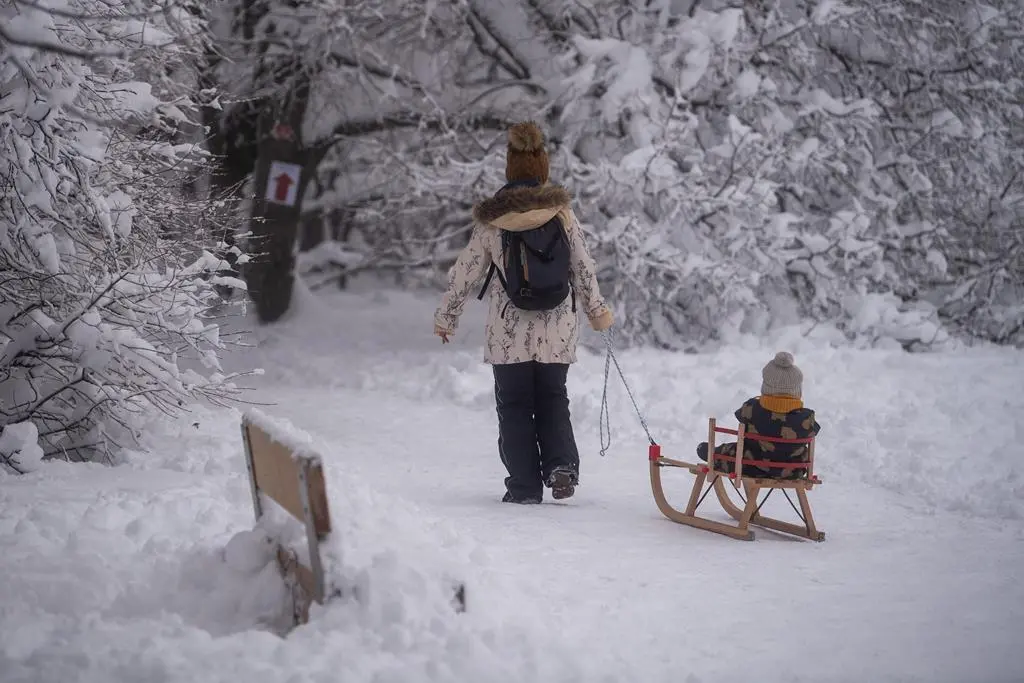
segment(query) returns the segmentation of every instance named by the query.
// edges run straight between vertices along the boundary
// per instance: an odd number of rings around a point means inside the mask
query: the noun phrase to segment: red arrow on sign
[[[291,186],[295,182],[289,175],[282,173],[275,177],[272,181],[275,183],[274,194],[275,201],[282,203],[287,201],[289,190]]]

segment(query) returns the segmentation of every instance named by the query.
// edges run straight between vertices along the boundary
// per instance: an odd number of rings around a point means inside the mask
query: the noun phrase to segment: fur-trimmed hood
[[[495,228],[513,231],[522,231],[532,229],[544,224],[561,211],[570,208],[571,196],[564,187],[552,184],[538,185],[522,185],[514,184],[499,191],[492,197],[482,201],[473,207],[473,217],[477,221]]]

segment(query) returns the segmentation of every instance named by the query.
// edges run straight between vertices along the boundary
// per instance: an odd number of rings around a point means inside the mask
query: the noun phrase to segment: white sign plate
[[[267,202],[285,205],[290,207],[295,205],[301,172],[301,165],[277,161],[272,161],[265,191],[265,198]]]

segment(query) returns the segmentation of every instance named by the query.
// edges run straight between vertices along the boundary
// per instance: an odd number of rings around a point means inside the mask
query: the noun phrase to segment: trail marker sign
[[[270,167],[265,194],[265,200],[272,203],[281,204],[289,207],[294,206],[296,202],[301,172],[301,165],[276,161],[272,161]]]

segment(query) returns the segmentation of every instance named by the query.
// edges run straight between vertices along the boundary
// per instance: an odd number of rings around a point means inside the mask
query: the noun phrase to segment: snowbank
[[[338,449],[297,428],[291,421],[254,409],[246,411],[246,418],[296,455],[317,458],[323,464],[332,531],[320,546],[326,593],[351,596],[371,610],[392,602],[390,610],[399,609],[407,598],[423,599],[446,612],[452,610],[453,588],[461,581],[458,577],[461,567],[471,563],[471,550],[453,529],[424,515],[422,511],[401,500],[384,496],[346,471],[344,459],[337,457]],[[265,497],[263,515],[255,532],[244,532],[238,537],[261,539],[263,534],[272,537],[295,551],[300,561],[310,567],[305,525]],[[243,552],[248,556],[261,556],[257,547]],[[242,540],[242,547],[252,547],[252,540]]]
[[[310,623],[294,630],[285,642],[276,636],[288,621],[288,598],[274,563],[269,538],[254,525],[236,412],[196,408],[187,421],[154,421],[144,439],[151,452],[134,454],[119,468],[46,462],[37,472],[4,480],[0,486],[0,570],[6,578],[0,587],[0,627],[8,634],[0,645],[0,668],[4,682],[29,681],[192,680],[229,681],[269,675],[275,680],[329,673],[333,681],[489,680],[601,680],[579,657],[551,657],[546,649],[560,637],[544,628],[540,607],[515,596],[507,584],[483,575],[473,566],[481,560],[476,544],[409,502],[384,493],[344,471],[344,447],[302,438],[307,446],[331,457],[326,469],[334,532],[325,548],[331,577],[346,590],[346,597],[312,609]],[[452,607],[452,582],[455,578],[468,581],[469,614],[458,614]]]

